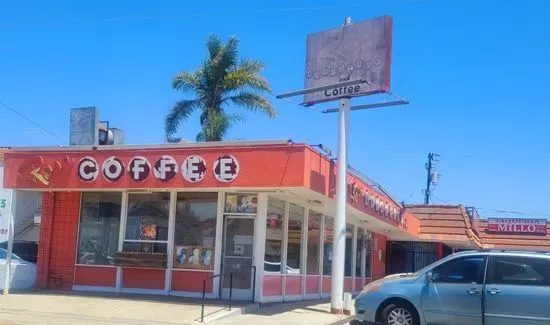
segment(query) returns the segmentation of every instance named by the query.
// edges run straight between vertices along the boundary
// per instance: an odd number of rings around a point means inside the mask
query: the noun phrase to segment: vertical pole
[[[201,304],[201,322],[204,322],[204,316],[205,298],[206,282],[206,278],[204,278],[203,281],[202,299]]]
[[[346,208],[347,186],[346,182],[347,170],[347,144],[348,122],[348,116],[350,112],[350,98],[340,98],[339,119],[339,138],[338,149],[337,172],[337,192],[336,190],[337,211],[334,224],[333,249],[332,269],[331,298],[331,313],[341,314],[343,311],[344,269],[345,261],[346,217]]]
[[[426,205],[429,204],[430,194],[431,176],[432,164],[433,154],[431,153],[429,153],[428,158],[428,162],[426,167],[427,171],[427,183],[425,193],[425,198],[424,202]]]
[[[235,272],[231,272],[230,275],[230,283],[229,300],[229,311],[231,311],[232,305],[232,297],[233,281],[233,273]]]
[[[8,238],[7,253],[4,280],[3,295],[9,294],[10,283],[11,273],[11,257],[13,249],[14,233],[14,215],[13,217],[15,202],[14,203],[15,197],[15,190],[11,190],[8,209],[9,213],[8,214]]]

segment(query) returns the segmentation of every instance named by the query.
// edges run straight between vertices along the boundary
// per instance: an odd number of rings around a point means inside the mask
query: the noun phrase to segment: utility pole
[[[424,204],[429,204],[430,197],[431,193],[431,186],[433,182],[435,184],[438,180],[438,174],[433,171],[434,167],[435,167],[433,162],[438,161],[439,154],[433,153],[429,153],[428,157],[428,161],[425,166],[426,166],[427,174],[427,179],[426,188],[424,192],[425,195]]]

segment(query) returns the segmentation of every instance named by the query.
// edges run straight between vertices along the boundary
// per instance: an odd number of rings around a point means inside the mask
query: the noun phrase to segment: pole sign
[[[9,219],[11,211],[11,195],[12,190],[4,189],[0,189],[0,242],[4,242],[8,240],[8,235]]]
[[[488,218],[488,224],[487,231],[493,233],[511,233],[528,234],[547,235],[547,219],[539,219],[517,218]]]
[[[335,100],[345,97],[353,97],[369,95],[389,91],[390,85],[390,70],[392,35],[392,18],[388,16],[383,16],[374,19],[351,24],[337,28],[307,35],[306,50],[305,88],[308,89],[339,84],[349,81],[355,81],[364,80],[370,82],[349,86],[336,87],[317,92],[306,93],[304,99],[304,105],[313,105],[317,103]]]

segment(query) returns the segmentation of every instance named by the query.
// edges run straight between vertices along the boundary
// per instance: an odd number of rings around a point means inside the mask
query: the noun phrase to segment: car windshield
[[[0,248],[0,259],[6,259],[8,253],[6,249]],[[16,255],[12,253],[12,259],[19,260],[21,260],[21,258]]]

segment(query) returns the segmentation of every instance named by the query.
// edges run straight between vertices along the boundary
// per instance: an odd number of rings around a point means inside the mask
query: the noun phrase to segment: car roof
[[[464,251],[453,254],[453,256],[457,256],[482,255],[508,255],[525,256],[529,256],[546,257],[550,258],[550,252],[546,251],[540,251],[518,250],[514,250],[492,249],[481,249],[477,250],[472,250]]]

